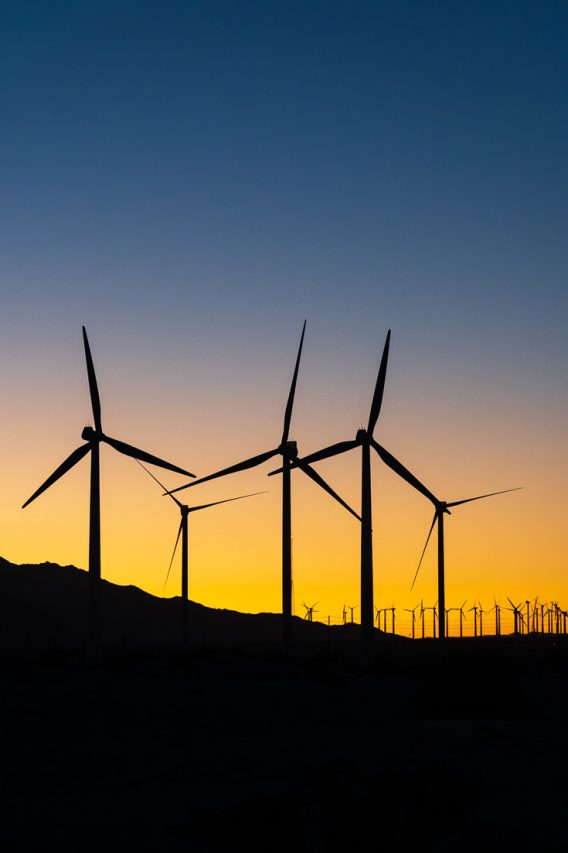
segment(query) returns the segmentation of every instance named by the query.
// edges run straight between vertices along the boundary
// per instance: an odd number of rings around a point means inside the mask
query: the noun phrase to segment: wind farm
[[[361,523],[361,588],[360,619],[356,624],[354,616],[356,605],[344,605],[341,614],[327,613],[327,624],[357,625],[359,642],[367,658],[373,642],[387,635],[395,636],[396,603],[381,607],[373,605],[373,545],[370,447],[375,450],[379,459],[404,482],[434,504],[434,515],[410,590],[414,588],[434,527],[438,528],[438,597],[433,606],[420,601],[420,633],[416,633],[416,610],[418,606],[398,608],[410,616],[410,626],[406,628],[404,615],[397,623],[399,635],[417,639],[436,638],[443,641],[450,633],[450,613],[458,613],[460,640],[472,633],[474,638],[483,638],[482,605],[474,603],[469,612],[473,612],[473,624],[468,632],[465,601],[458,607],[445,607],[445,573],[444,516],[456,507],[506,493],[519,491],[520,486],[450,502],[441,501],[412,473],[373,437],[383,402],[391,337],[391,331],[387,332],[373,394],[367,428],[358,430],[356,439],[337,443],[303,457],[298,454],[297,443],[289,440],[290,429],[306,327],[304,320],[285,410],[282,437],[277,447],[199,478],[182,468],[107,435],[102,431],[101,404],[92,355],[85,327],[82,331],[91,406],[95,427],[84,427],[82,434],[85,443],[72,453],[23,504],[24,509],[69,471],[86,455],[91,454],[90,518],[89,533],[89,598],[88,617],[90,646],[100,646],[100,596],[101,568],[100,477],[99,444],[106,443],[121,453],[134,458],[161,490],[161,495],[175,504],[180,513],[180,521],[164,585],[165,590],[178,547],[181,540],[180,638],[182,647],[187,647],[189,602],[188,543],[188,514],[259,495],[260,491],[188,505],[181,502],[176,495],[180,491],[260,466],[278,454],[283,456],[285,465],[267,475],[282,474],[282,605],[281,620],[283,645],[288,648],[292,640],[293,611],[291,473],[297,467]],[[566,613],[555,600],[545,604],[536,595],[533,606],[528,598],[516,606],[509,596],[504,609],[494,598],[495,638],[508,632],[509,624],[502,625],[502,609],[512,614],[511,634],[517,636],[533,633],[563,635],[566,629]],[[335,457],[358,447],[362,447],[361,501],[360,515],[313,469],[312,464]],[[170,489],[148,468],[147,464],[193,477],[193,481]],[[323,609],[304,602],[304,620],[313,624],[315,613],[326,619]],[[369,606],[376,612],[376,628],[366,622]]]
[[[23,0],[0,9],[3,152],[0,301],[0,641],[3,850],[283,852],[297,851],[515,851],[565,848],[568,670],[568,529],[566,523],[568,365],[566,10],[563,3],[459,2],[345,3],[180,2],[40,3]]]

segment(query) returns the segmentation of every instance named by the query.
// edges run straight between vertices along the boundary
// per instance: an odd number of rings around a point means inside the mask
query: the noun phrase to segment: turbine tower
[[[299,367],[306,325],[304,321],[293,377],[284,415],[284,426],[281,441],[277,447],[170,491],[170,494],[213,479],[256,467],[275,456],[279,455],[283,457],[282,478],[282,593],[283,639],[285,644],[289,644],[291,637],[292,603],[291,490],[291,467],[298,467],[319,486],[326,491],[347,510],[360,520],[360,518],[323,479],[320,475],[301,459],[298,458],[297,443],[289,440],[289,434]]]
[[[444,621],[445,605],[445,567],[444,544],[444,514],[451,515],[450,508],[496,495],[518,490],[523,487],[518,487],[499,491],[448,503],[437,499],[417,478],[412,475],[408,477],[404,470],[398,470],[399,475],[431,501],[435,508],[434,515],[411,587],[411,591],[417,578],[434,526],[437,524],[438,542],[438,600],[441,617],[439,621],[439,639],[445,638],[445,625]]]
[[[85,443],[71,453],[67,459],[52,473],[24,504],[22,508],[26,507],[64,475],[89,453],[91,454],[90,499],[89,554],[89,636],[91,647],[97,648],[100,637],[100,592],[101,570],[100,525],[100,443],[106,443],[119,452],[135,459],[192,477],[196,475],[128,444],[108,436],[102,431],[101,406],[96,377],[92,357],[85,327],[82,327],[83,338],[94,427],[86,426],[81,435]]]
[[[295,459],[292,467],[310,464],[344,453],[359,447],[361,448],[361,621],[361,634],[364,645],[368,645],[372,641],[373,629],[373,558],[372,535],[372,500],[370,451],[372,446],[384,462],[399,473],[403,469],[407,478],[413,476],[392,455],[376,442],[373,434],[381,409],[384,391],[391,334],[389,329],[386,337],[371,405],[367,427],[358,430],[355,439],[337,443],[303,457]],[[269,475],[279,473],[284,469],[278,469]]]
[[[176,497],[168,493],[171,498],[180,510],[181,518],[173,551],[164,585],[164,591],[167,584],[179,542],[181,536],[182,544],[181,575],[181,640],[183,646],[187,645],[188,636],[188,517],[190,513],[207,509],[211,507],[257,495],[262,493],[253,493],[191,507],[180,502]],[[140,465],[153,480],[166,492],[166,487],[139,461]]]

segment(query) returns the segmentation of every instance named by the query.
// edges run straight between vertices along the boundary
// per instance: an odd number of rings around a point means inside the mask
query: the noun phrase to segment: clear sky
[[[366,421],[384,336],[392,328],[391,360],[377,437],[441,496],[450,500],[521,484],[525,490],[459,509],[447,522],[447,604],[497,597],[568,599],[566,502],[568,179],[568,8],[564,2],[191,2],[18,2],[0,3],[0,176],[1,481],[0,553],[15,562],[55,561],[87,566],[88,463],[84,463],[23,512],[19,506],[74,447],[90,415],[80,327],[87,325],[99,380],[105,431],[202,474],[277,445],[302,321],[309,319],[291,434],[304,453],[354,434]],[[191,517],[190,596],[212,606],[277,611],[280,605],[279,482],[265,477],[268,467],[183,493],[199,503],[269,487],[270,494]],[[117,583],[133,583],[160,595],[177,525],[177,512],[138,466],[108,450],[103,457],[103,575]],[[357,523],[299,475],[294,477],[293,511],[295,607],[317,600],[323,617],[359,600]],[[434,548],[411,595],[409,586],[430,521],[430,507],[376,461],[374,465],[375,595],[380,606],[435,602]],[[358,454],[320,464],[320,471],[358,508],[360,477]],[[177,593],[175,574],[166,593]]]

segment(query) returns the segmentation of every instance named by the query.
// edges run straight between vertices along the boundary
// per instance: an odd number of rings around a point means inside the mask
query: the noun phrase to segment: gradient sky
[[[450,500],[522,484],[524,491],[458,509],[447,523],[447,605],[480,598],[488,608],[496,596],[568,600],[566,507],[568,383],[568,209],[568,8],[564,2],[167,2],[16,2],[0,4],[0,197],[2,463],[0,553],[14,562],[54,561],[87,567],[88,465],[86,461],[23,512],[22,503],[80,441],[81,428],[91,421],[80,328],[87,325],[99,381],[105,431],[202,474],[277,445],[302,321],[309,320],[291,434],[303,452],[352,436],[366,422],[386,329],[392,328],[391,360],[377,437],[441,496]],[[250,610],[280,609],[280,482],[264,477],[270,466],[183,493],[196,504],[269,487],[270,494],[196,515],[190,519],[190,596],[209,605]],[[103,461],[103,576],[161,594],[178,521],[177,511],[134,462],[105,450]],[[359,602],[357,522],[297,474],[293,486],[295,611],[318,599],[319,617],[339,617],[343,604]],[[409,587],[431,518],[430,507],[377,461],[374,465],[375,595],[380,606],[435,602],[435,549],[429,554],[412,595]],[[361,470],[357,453],[320,464],[320,472],[358,508]],[[177,574],[165,592],[177,594]]]

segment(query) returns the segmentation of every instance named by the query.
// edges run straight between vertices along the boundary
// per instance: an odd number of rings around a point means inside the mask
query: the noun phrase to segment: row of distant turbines
[[[538,598],[533,602],[527,600],[516,605],[508,598],[509,606],[499,605],[496,601],[491,609],[485,610],[479,601],[466,609],[467,600],[458,607],[447,608],[442,618],[446,635],[449,636],[450,613],[457,613],[459,638],[464,636],[464,622],[468,621],[469,612],[473,637],[481,637],[490,632],[497,636],[502,634],[502,611],[511,612],[513,621],[512,632],[516,634],[540,633],[545,634],[567,634],[568,611],[563,609],[556,601],[539,603]],[[410,620],[409,632],[413,640],[419,636],[425,638],[427,634],[427,613],[431,613],[431,631],[428,636],[439,637],[441,612],[437,603],[431,607],[424,606],[422,601],[413,608],[403,608],[403,612],[410,614],[406,621]],[[385,633],[396,633],[395,624],[396,606],[386,608],[376,608],[376,626]],[[348,621],[345,607],[342,614],[344,624]]]
[[[459,505],[515,490],[507,489],[451,502],[442,501],[397,459],[375,440],[374,433],[382,406],[390,344],[390,329],[386,337],[366,428],[358,430],[355,437],[329,446],[302,457],[298,453],[297,443],[289,438],[295,394],[306,326],[304,322],[284,415],[283,431],[279,443],[271,449],[198,479],[189,471],[105,434],[102,429],[101,406],[94,366],[86,331],[83,326],[83,339],[94,426],[86,426],[82,432],[83,443],[52,473],[23,505],[27,506],[90,453],[91,462],[90,495],[89,557],[90,598],[89,621],[91,642],[96,645],[100,637],[100,591],[101,569],[100,528],[100,446],[105,443],[121,453],[135,458],[177,506],[180,513],[180,523],[170,566],[171,570],[179,539],[182,543],[181,570],[181,631],[183,642],[187,639],[188,564],[188,517],[190,513],[210,508],[219,504],[254,496],[245,495],[190,507],[174,496],[177,492],[211,480],[256,467],[277,456],[281,457],[283,464],[268,476],[281,475],[282,492],[282,621],[284,642],[289,643],[291,636],[292,610],[291,511],[291,471],[299,469],[332,497],[359,522],[361,539],[360,554],[360,608],[361,640],[367,649],[372,638],[374,625],[371,448],[384,463],[433,504],[434,515],[418,565],[415,581],[433,530],[437,525],[438,557],[438,611],[445,614],[444,516]],[[340,497],[311,465],[318,462],[358,448],[361,452],[361,511],[357,513]],[[193,478],[190,482],[169,491],[145,466],[155,466]],[[438,638],[446,637],[446,620],[438,621]],[[307,608],[310,622],[315,611],[314,605]]]

